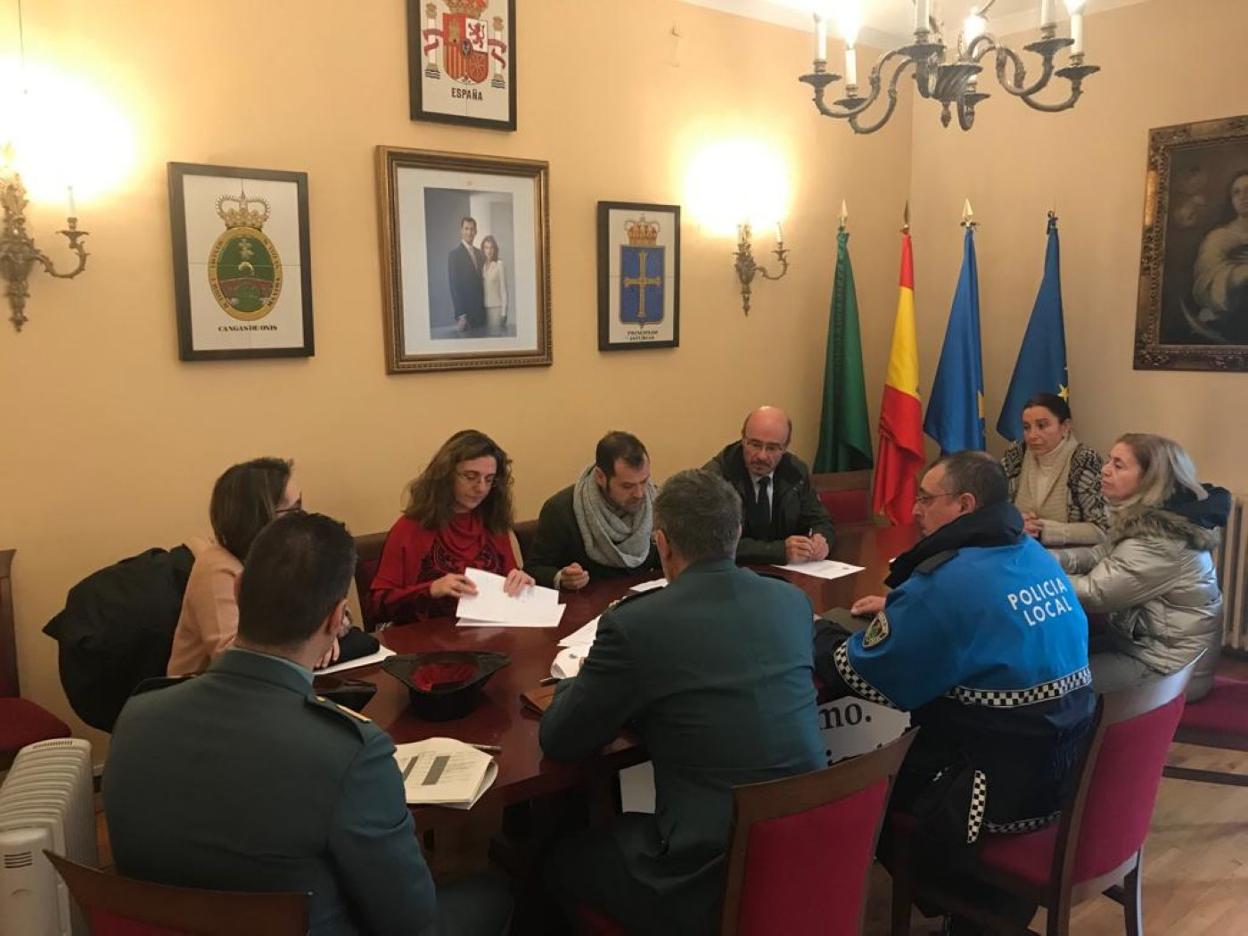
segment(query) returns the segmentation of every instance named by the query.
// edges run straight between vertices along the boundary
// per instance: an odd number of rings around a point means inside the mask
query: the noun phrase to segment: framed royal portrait
[[[624,202],[599,202],[597,219],[598,237],[598,348],[603,351],[672,348],[679,346],[680,206]]]
[[[306,173],[170,162],[168,166],[176,310],[180,359],[185,361],[310,356],[314,355],[314,344],[308,213],[308,181]]]
[[[408,0],[409,71],[411,118],[512,131],[516,130],[516,0]]]
[[[424,151],[380,146],[377,150],[387,368],[389,373],[551,365],[549,243],[549,167],[544,161]]]
[[[1134,361],[1135,369],[1248,371],[1248,115],[1150,130]]]

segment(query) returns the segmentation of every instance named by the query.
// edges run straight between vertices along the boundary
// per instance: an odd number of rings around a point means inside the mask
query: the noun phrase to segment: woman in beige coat
[[[1189,701],[1207,694],[1222,641],[1222,601],[1212,557],[1228,515],[1231,498],[1225,489],[1198,483],[1191,458],[1176,442],[1151,434],[1126,434],[1114,445],[1102,472],[1102,488],[1110,510],[1109,540],[1099,546],[1058,550],[1056,554],[1073,581],[1077,596],[1088,614],[1107,614],[1106,628],[1092,633],[1089,647],[1093,684],[1099,693],[1132,686],[1154,676],[1174,672],[1204,650],[1188,688]]]

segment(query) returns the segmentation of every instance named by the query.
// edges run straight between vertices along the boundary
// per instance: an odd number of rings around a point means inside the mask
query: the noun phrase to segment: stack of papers
[[[558,603],[559,593],[553,589],[528,585],[517,597],[506,595],[503,590],[504,576],[476,569],[467,569],[465,575],[476,585],[477,595],[460,597],[457,607],[458,626],[519,627],[556,627],[566,607]]]
[[[467,810],[475,804],[496,779],[499,769],[491,756],[463,742],[448,738],[432,738],[424,741],[398,745],[395,750],[395,757],[402,775],[406,802],[414,805],[432,804]]]
[[[381,645],[378,650],[371,654],[344,662],[337,663],[315,671],[315,676],[330,675],[340,672],[363,667],[379,663],[396,654],[394,650]]]
[[[559,643],[560,649],[552,664],[551,675],[558,679],[570,678],[577,675],[595,640],[600,616],[596,616],[577,630],[561,639]]]
[[[661,578],[640,583],[631,587],[629,591],[640,593],[659,588],[665,587],[668,583],[667,578]]]
[[[798,563],[793,563],[776,566],[783,569],[830,580],[850,575],[863,570],[864,567],[856,566],[832,560],[820,560]]]

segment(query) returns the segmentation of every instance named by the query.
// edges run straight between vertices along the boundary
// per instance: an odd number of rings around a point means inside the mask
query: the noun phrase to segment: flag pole
[[[902,234],[910,234],[910,203],[908,198],[905,203],[903,217],[903,226],[901,230]]]
[[[848,218],[848,214],[845,200],[842,199],[838,228],[838,232],[844,232],[846,229]]]

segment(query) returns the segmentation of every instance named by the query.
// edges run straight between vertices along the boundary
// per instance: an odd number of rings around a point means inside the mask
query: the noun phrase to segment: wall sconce
[[[48,274],[57,278],[72,279],[84,271],[88,255],[81,241],[89,232],[77,230],[77,220],[72,187],[68,191],[69,211],[66,229],[57,232],[67,238],[70,250],[77,258],[77,266],[70,272],[59,272],[50,258],[36,247],[33,239],[27,231],[25,212],[28,203],[26,190],[18,172],[0,174],[0,204],[3,208],[3,226],[0,230],[0,274],[5,282],[5,290],[11,309],[10,319],[19,333],[26,320],[25,307],[29,296],[28,277],[35,264],[40,264]]]
[[[789,251],[784,245],[782,229],[779,223],[776,224],[777,241],[773,252],[781,266],[779,274],[773,275],[764,267],[757,264],[753,256],[751,240],[752,234],[751,224],[747,222],[738,225],[738,242],[735,257],[735,269],[741,285],[741,294],[744,314],[748,315],[751,303],[752,282],[757,274],[768,280],[779,280],[787,273],[788,265],[787,255]]]

